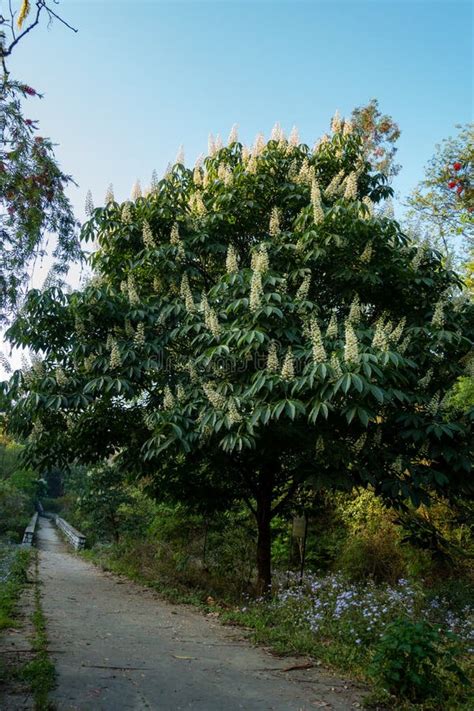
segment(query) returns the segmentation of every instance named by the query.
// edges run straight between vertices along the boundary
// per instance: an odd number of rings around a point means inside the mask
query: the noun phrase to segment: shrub
[[[392,526],[386,525],[376,531],[360,532],[346,541],[345,547],[337,562],[340,570],[352,580],[361,581],[371,578],[376,581],[394,583],[406,574],[406,567],[402,553]]]
[[[377,684],[384,686],[390,693],[416,703],[435,698],[439,702],[449,694],[450,687],[457,683],[468,685],[468,679],[458,663],[459,647],[455,635],[449,632],[442,633],[439,629],[426,621],[415,621],[405,617],[400,617],[387,626],[375,650],[369,673]]]

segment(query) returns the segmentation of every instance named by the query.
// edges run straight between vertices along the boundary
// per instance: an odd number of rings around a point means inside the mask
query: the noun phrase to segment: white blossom
[[[322,206],[320,189],[317,181],[315,179],[312,181],[311,192],[311,202],[313,209],[314,223],[318,224],[324,220],[324,212]]]
[[[332,312],[330,320],[328,324],[328,325],[326,333],[326,337],[332,339],[337,338],[338,334],[338,330],[337,319],[335,312]]]
[[[272,341],[269,348],[268,353],[266,367],[268,371],[273,373],[278,372],[279,368],[279,364],[276,344]]]
[[[311,322],[310,329],[312,349],[312,354],[314,363],[317,364],[327,361],[327,354],[324,345],[321,332],[318,324],[315,318]]]
[[[169,386],[167,384],[164,389],[163,404],[163,406],[165,410],[172,410],[175,404],[175,399]]]
[[[226,270],[228,274],[239,272],[239,268],[237,254],[232,244],[229,244],[228,247],[226,259]]]
[[[337,133],[341,131],[342,125],[342,121],[338,110],[337,109],[331,121],[331,129],[333,133]]]
[[[262,133],[258,133],[255,139],[254,144],[252,150],[252,155],[255,157],[260,155],[263,151],[265,147],[265,141],[264,137]]]
[[[361,321],[361,316],[360,299],[358,294],[356,294],[351,304],[348,319],[349,323],[357,324]]]
[[[212,383],[205,383],[203,386],[204,393],[212,406],[218,409],[223,409],[226,404],[226,398],[221,394],[214,388]]]
[[[130,338],[134,336],[134,330],[132,325],[129,319],[126,319],[124,325],[125,334]]]
[[[301,284],[296,293],[296,299],[302,301],[306,300],[308,295],[311,282],[311,274],[305,275]]]
[[[435,328],[442,328],[444,324],[445,319],[444,314],[444,310],[443,301],[439,300],[436,305],[434,311],[432,318],[431,323]]]
[[[186,309],[188,312],[192,312],[195,310],[195,306],[192,294],[189,283],[188,276],[184,274],[181,281],[180,290],[181,298],[184,300]]]
[[[410,344],[411,340],[411,336],[407,335],[402,342],[398,348],[399,353],[403,355],[406,351]]]
[[[143,322],[140,322],[137,326],[137,328],[134,337],[134,344],[138,347],[142,347],[145,343],[145,327]]]
[[[259,250],[253,252],[252,259],[252,269],[257,272],[264,273],[269,270],[269,258],[267,249],[265,244],[261,244],[258,249]]]
[[[284,137],[284,135],[283,131],[279,122],[276,122],[272,130],[271,135],[271,140],[278,142]]]
[[[357,177],[355,173],[351,172],[347,177],[345,181],[345,185],[344,198],[348,200],[355,200],[357,197]]]
[[[142,197],[142,192],[141,185],[139,180],[137,180],[134,185],[132,189],[131,196],[132,201],[136,201],[138,199]]]
[[[289,139],[288,141],[290,146],[294,147],[298,146],[300,141],[298,129],[294,125],[290,133]]]
[[[234,123],[231,129],[228,139],[228,143],[229,145],[234,143],[238,141],[238,124]]]
[[[273,238],[279,235],[281,231],[280,224],[280,212],[278,207],[274,206],[272,209],[270,218],[269,227],[269,233]]]
[[[216,150],[216,145],[214,136],[211,132],[208,137],[208,153],[211,157],[215,154]]]
[[[394,343],[398,343],[402,335],[406,324],[406,319],[404,316],[399,322],[390,335],[390,340]]]
[[[133,219],[131,207],[131,203],[127,201],[123,205],[121,212],[121,218],[124,224],[128,224],[132,223]]]
[[[177,155],[176,154],[175,164],[179,164],[184,165],[185,159],[184,149],[183,145],[180,145]]]
[[[262,279],[262,275],[260,271],[253,271],[252,275],[250,291],[249,307],[252,312],[254,312],[260,307],[263,294]]]
[[[215,143],[216,151],[216,152],[221,150],[223,146],[223,143],[220,134],[217,134]]]
[[[376,323],[376,325],[372,341],[372,347],[384,351],[386,351],[388,347],[388,335],[385,323],[383,318],[379,318]]]
[[[150,226],[147,220],[144,220],[143,224],[142,237],[144,245],[149,249],[153,249],[157,246]]]
[[[246,165],[246,172],[250,174],[256,174],[257,170],[257,161],[254,155],[252,154]]]
[[[313,153],[314,153],[318,152],[321,148],[329,143],[329,137],[326,133],[316,141],[313,147]]]
[[[127,279],[127,292],[129,300],[131,305],[137,305],[141,302],[137,291],[135,281],[133,276],[130,272]]]
[[[288,381],[293,379],[295,377],[294,360],[292,351],[291,347],[289,347],[286,354],[281,371],[281,376],[283,379]]]
[[[345,121],[344,119],[343,132],[343,136],[347,136],[353,133],[353,124],[351,120],[347,119]]]
[[[159,180],[157,172],[155,168],[152,172],[150,187],[152,193],[156,193],[158,191],[159,187]]]
[[[229,403],[228,408],[228,415],[230,424],[237,424],[242,421],[242,417],[238,410],[234,399],[232,398]]]
[[[56,381],[59,386],[64,387],[68,384],[69,380],[69,379],[64,371],[61,367],[58,367],[55,372],[55,377]]]
[[[345,172],[341,170],[334,176],[326,188],[324,192],[325,197],[331,198],[335,196],[339,189]]]
[[[340,378],[343,374],[339,360],[335,352],[333,352],[331,356],[330,363],[332,369],[334,373],[334,377],[336,378]]]
[[[202,177],[201,170],[199,167],[195,167],[193,173],[193,181],[195,185],[199,187],[201,186],[203,182]]]
[[[418,270],[422,261],[425,257],[427,253],[428,249],[428,244],[427,246],[426,240],[419,245],[416,253],[412,261],[412,266],[415,271]]]
[[[120,367],[122,365],[122,361],[119,347],[116,340],[112,339],[110,356],[109,365],[111,369],[115,369]]]
[[[357,362],[359,358],[358,345],[358,341],[357,336],[352,325],[349,321],[346,321],[345,326],[345,338],[344,355],[344,359],[346,363]]]
[[[196,192],[192,194],[189,203],[191,209],[196,215],[202,216],[206,214],[206,208],[200,191],[196,191]]]
[[[369,264],[371,260],[373,251],[373,247],[371,242],[367,242],[363,251],[360,256],[360,261],[365,264]]]
[[[94,205],[91,191],[89,190],[88,190],[86,195],[85,204],[85,213],[87,217],[90,217],[93,213],[94,209]]]
[[[367,218],[370,219],[373,217],[374,213],[374,205],[370,197],[369,196],[365,196],[362,198],[362,202],[365,206],[367,208],[366,213]]]
[[[210,307],[209,314],[207,324],[206,324],[209,329],[214,337],[218,338],[221,330],[217,315],[214,309]]]

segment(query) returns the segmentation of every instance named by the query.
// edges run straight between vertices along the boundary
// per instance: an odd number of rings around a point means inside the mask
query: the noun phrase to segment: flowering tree
[[[390,179],[399,173],[401,166],[395,163],[395,157],[398,149],[395,144],[400,136],[400,129],[391,116],[381,113],[377,99],[372,99],[368,104],[354,109],[352,113],[352,119],[355,131],[359,133],[368,159],[373,169],[382,173]]]
[[[438,146],[435,154],[427,166],[424,179],[408,198],[409,217],[416,222],[417,231],[424,231],[447,255],[454,252],[460,237],[471,252],[474,248],[474,187],[472,183],[474,159],[473,126],[467,125],[461,128],[456,136],[446,139]]]
[[[22,1],[17,17],[13,9],[14,3],[10,4],[11,14],[7,17],[0,16],[0,56],[2,64],[2,74],[0,81],[0,250],[1,257],[0,276],[0,321],[5,320],[8,314],[17,304],[23,287],[27,281],[29,267],[33,258],[42,254],[45,249],[45,235],[54,234],[57,240],[53,255],[56,259],[55,272],[61,274],[67,270],[67,262],[80,255],[79,243],[76,235],[75,222],[70,203],[64,192],[72,178],[62,172],[55,159],[52,142],[38,134],[38,123],[32,118],[24,118],[22,101],[26,99],[30,100],[41,98],[40,94],[26,83],[12,79],[6,63],[19,41],[38,24],[43,13],[62,21],[44,0],[37,1],[33,19],[28,23],[31,7],[27,0]]]
[[[82,234],[100,245],[93,259],[96,277],[84,291],[66,295],[55,289],[30,294],[24,313],[8,332],[12,343],[30,346],[42,356],[29,372],[15,372],[6,390],[10,403],[10,428],[28,438],[30,458],[43,466],[61,458],[93,461],[115,452],[123,467],[173,488],[174,496],[183,497],[192,487],[206,497],[206,485],[243,498],[255,515],[258,531],[258,581],[263,592],[271,581],[271,520],[307,480],[318,486],[370,486],[391,500],[425,501],[433,489],[445,493],[469,489],[469,426],[466,414],[457,414],[454,422],[444,411],[444,395],[469,362],[474,309],[459,297],[460,279],[443,265],[441,254],[408,241],[395,221],[378,206],[392,193],[383,174],[373,173],[360,137],[350,122],[335,117],[331,133],[309,150],[293,131],[288,140],[277,125],[267,143],[260,135],[251,149],[239,143],[234,129],[225,148],[211,140],[209,157],[187,170],[182,156],[161,182],[154,182],[148,195],[118,204],[109,190],[106,207],[95,209]]]

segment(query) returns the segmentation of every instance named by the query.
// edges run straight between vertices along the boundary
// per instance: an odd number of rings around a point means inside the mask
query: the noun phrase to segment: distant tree
[[[52,253],[56,260],[53,272],[58,276],[67,271],[67,263],[81,255],[72,208],[64,190],[73,181],[60,168],[55,158],[52,141],[38,134],[38,121],[24,115],[23,101],[42,97],[39,92],[24,82],[12,79],[7,66],[8,59],[20,41],[38,25],[43,15],[66,24],[44,0],[37,0],[34,11],[29,0],[22,1],[18,14],[13,10],[15,2],[10,3],[8,17],[0,15],[0,57],[2,67],[0,81],[0,324],[18,304],[28,280],[28,274],[33,260],[45,252],[47,235],[54,235],[57,242]]]
[[[368,104],[354,109],[352,113],[352,121],[355,129],[361,138],[366,155],[373,169],[384,174],[390,180],[399,173],[401,166],[394,161],[398,149],[395,145],[399,138],[401,131],[390,115],[381,113],[377,99],[372,99]]]
[[[466,368],[472,346],[474,309],[459,296],[462,282],[443,262],[441,253],[408,241],[397,222],[378,207],[392,192],[383,173],[374,172],[361,137],[348,121],[335,117],[332,134],[310,150],[293,131],[288,140],[276,126],[268,143],[259,136],[251,150],[240,144],[233,130],[226,147],[211,145],[208,159],[189,170],[181,159],[147,196],[118,205],[110,194],[107,206],[95,209],[82,234],[100,245],[93,259],[96,277],[84,291],[65,295],[58,288],[30,294],[20,318],[8,331],[12,343],[29,347],[45,356],[27,372],[15,372],[6,388],[10,427],[28,439],[29,457],[43,467],[59,460],[99,460],[115,453],[115,464],[131,475],[157,480],[157,490],[171,491],[176,498],[215,496],[241,496],[255,516],[258,535],[258,589],[265,593],[271,581],[271,522],[307,481],[326,488],[368,486],[392,501],[427,501],[432,492],[472,491],[469,416],[445,408],[445,395]]]
[[[418,233],[426,236],[437,248],[442,249],[445,254],[453,254],[462,244],[469,250],[474,250],[474,186],[473,182],[474,160],[474,124],[462,126],[456,136],[443,140],[436,150],[426,169],[424,178],[408,198],[407,203],[409,210],[407,217],[414,225]]]

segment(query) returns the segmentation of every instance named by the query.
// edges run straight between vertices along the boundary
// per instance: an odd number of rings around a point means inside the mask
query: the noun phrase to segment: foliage
[[[355,129],[360,133],[369,160],[375,170],[384,174],[390,179],[399,173],[401,166],[395,163],[397,148],[395,144],[399,138],[401,131],[390,115],[383,115],[380,111],[377,99],[372,99],[367,105],[359,107],[353,110],[352,117]]]
[[[445,266],[440,253],[409,242],[396,221],[375,206],[391,194],[384,175],[371,171],[360,136],[341,120],[332,134],[311,151],[293,134],[288,141],[277,127],[267,144],[259,137],[251,153],[232,136],[229,146],[213,149],[203,165],[189,171],[180,161],[146,196],[120,205],[113,201],[94,211],[83,237],[97,240],[99,248],[93,259],[97,277],[84,291],[66,295],[56,288],[30,294],[23,313],[8,333],[12,342],[45,354],[28,372],[15,372],[7,389],[11,429],[28,438],[28,456],[43,467],[80,457],[84,463],[117,454],[116,462],[126,471],[153,481],[160,494],[185,498],[191,485],[202,500],[245,500],[255,516],[259,530],[258,557],[261,586],[269,586],[270,575],[271,520],[288,506],[304,480],[316,488],[367,486],[393,500],[426,501],[434,489],[449,493],[470,489],[470,416],[443,410],[444,397],[466,365],[472,339],[473,307],[457,297],[462,282]]]
[[[22,447],[0,431],[0,537],[20,543],[25,528],[34,509],[34,503],[39,494],[43,492],[43,484],[34,471],[25,468],[21,460]]]
[[[382,649],[387,647],[387,669],[391,660],[414,670],[417,653],[422,653],[421,665],[424,669],[424,649],[432,643],[429,636],[422,634],[417,636],[417,631],[435,630],[435,667],[433,671],[437,684],[433,689],[441,700],[448,696],[450,704],[442,708],[466,708],[466,692],[455,682],[469,671],[468,655],[474,636],[472,624],[473,603],[454,612],[452,608],[442,606],[438,597],[430,597],[429,592],[402,579],[396,585],[358,584],[349,583],[340,575],[321,576],[306,575],[302,585],[289,575],[281,576],[279,589],[272,602],[262,599],[245,601],[239,610],[224,611],[220,618],[252,628],[254,640],[270,645],[279,653],[297,653],[310,654],[342,671],[349,672],[365,679],[370,678],[367,671],[375,656],[377,660],[370,672],[381,685],[385,682]],[[401,708],[400,704],[406,691],[402,686],[404,678],[401,673],[400,683],[390,687],[398,699],[393,708]],[[404,634],[410,646],[390,656],[389,645],[399,645]],[[403,623],[395,622],[402,617]],[[425,708],[440,708],[436,705]]]
[[[446,254],[451,255],[457,250],[460,238],[464,241],[464,245],[471,249],[474,247],[474,188],[472,181],[474,162],[473,125],[467,125],[459,128],[458,134],[442,141],[426,168],[424,180],[417,186],[408,199],[408,218],[414,222],[417,230]]]
[[[56,280],[67,271],[67,262],[81,255],[72,208],[65,191],[72,179],[60,169],[54,155],[53,142],[38,134],[38,122],[31,118],[25,118],[23,112],[23,101],[41,97],[41,94],[24,82],[12,79],[5,62],[18,42],[27,32],[15,33],[13,12],[11,18],[2,17],[0,21],[0,57],[2,61],[2,75],[0,79],[0,114],[2,118],[0,125],[0,250],[1,256],[0,281],[0,322],[6,320],[11,310],[18,306],[22,295],[22,289],[26,286],[32,261],[46,251],[45,234],[55,235],[57,243],[52,253],[56,261],[50,276],[50,282]],[[37,24],[42,11],[51,16],[57,16],[47,3],[41,1],[36,3],[37,15],[29,30]],[[29,12],[29,3],[23,3],[18,20],[24,22]],[[7,39],[6,30],[11,32],[11,41]]]
[[[16,548],[0,545],[0,630],[15,625],[14,616],[16,606],[22,590],[26,582],[26,572],[29,564],[30,556],[30,550]]]
[[[136,522],[134,512],[129,510],[133,501],[130,490],[126,487],[122,473],[112,462],[106,462],[88,470],[76,470],[77,513],[80,519],[87,523],[85,534],[91,533],[94,540],[113,540],[118,542],[124,530],[124,526],[127,515],[132,519],[132,524]]]
[[[443,635],[436,627],[425,621],[413,621],[405,617],[400,617],[387,626],[376,648],[369,672],[376,682],[385,686],[391,693],[414,702],[421,702],[433,698],[438,704],[449,695],[453,685],[457,683],[468,684],[468,678],[457,662],[459,651],[455,636],[448,632]]]

